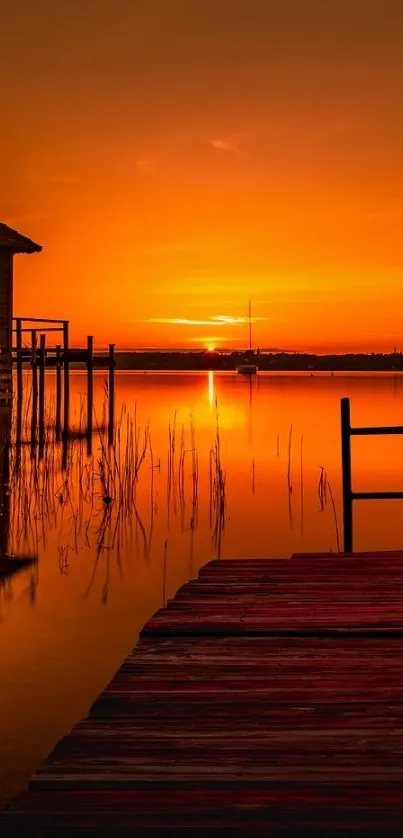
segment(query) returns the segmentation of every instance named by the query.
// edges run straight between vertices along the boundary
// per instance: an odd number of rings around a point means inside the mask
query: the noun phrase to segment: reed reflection
[[[2,552],[17,557],[46,555],[57,561],[62,578],[66,579],[81,553],[92,559],[81,594],[88,598],[98,589],[101,603],[109,604],[115,570],[123,583],[130,557],[137,558],[150,567],[163,553],[166,540],[169,545],[165,555],[184,555],[189,576],[200,561],[227,555],[281,553],[303,550],[314,538],[325,540],[327,549],[340,549],[339,517],[340,497],[338,444],[338,382],[313,380],[261,378],[253,381],[210,373],[205,376],[119,376],[112,445],[110,438],[109,388],[103,376],[95,376],[91,422],[87,395],[83,390],[87,376],[73,377],[74,393],[69,393],[69,426],[60,428],[60,404],[55,386],[58,370],[46,374],[46,398],[40,413],[43,383],[36,394],[30,370],[23,396],[3,418],[3,464],[2,491],[4,499],[9,484],[8,510],[4,504]],[[321,388],[321,397],[334,399],[334,421],[331,445],[310,409],[312,388]]]
[[[85,710],[110,677],[150,616],[208,561],[218,557],[288,556],[296,552],[340,549],[340,397],[351,395],[357,424],[400,424],[403,392],[390,377],[257,376],[252,388],[253,436],[249,439],[250,382],[230,374],[117,374],[113,446],[108,439],[108,391],[103,373],[94,374],[93,432],[88,450],[86,373],[70,375],[68,446],[63,450],[63,385],[58,409],[56,370],[46,370],[43,456],[39,457],[39,421],[32,436],[32,371],[25,372],[23,409],[3,413],[1,439],[1,546],[9,562],[27,556],[32,563],[0,581],[0,734],[6,742],[12,719],[14,723],[11,746],[19,761],[29,745],[31,765],[40,763],[43,753]],[[393,439],[380,439],[376,446],[362,438],[354,451],[354,474],[358,488],[401,489],[403,450]],[[401,546],[400,503],[370,504],[357,508],[355,522],[357,549],[393,549]],[[0,787],[17,792],[5,758]],[[21,723],[21,696],[33,722],[28,738]],[[289,515],[289,501],[292,505],[292,530]]]
[[[12,596],[11,579],[24,568],[32,566],[33,568],[29,585],[30,601],[34,601],[37,582],[37,554],[33,544],[30,550],[29,544],[23,543],[23,550],[16,549],[14,537],[15,529],[13,518],[14,512],[13,502],[14,498],[14,490],[16,483],[16,477],[20,472],[20,443],[16,446],[12,441],[12,426],[13,416],[11,404],[1,404],[0,409],[0,593],[3,597]],[[15,434],[20,435],[21,415],[19,415]]]

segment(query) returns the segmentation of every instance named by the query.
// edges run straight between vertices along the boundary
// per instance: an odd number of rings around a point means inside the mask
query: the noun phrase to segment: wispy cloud
[[[225,315],[218,315],[203,319],[179,318],[150,318],[146,321],[152,323],[189,326],[198,326],[202,325],[206,326],[225,327],[248,323],[250,318],[244,317],[236,317]],[[259,317],[251,317],[252,322],[266,321],[273,318]]]
[[[245,159],[249,156],[245,150],[241,148],[237,140],[230,138],[218,138],[214,139],[210,139],[209,143],[214,150],[231,153],[239,158]]]

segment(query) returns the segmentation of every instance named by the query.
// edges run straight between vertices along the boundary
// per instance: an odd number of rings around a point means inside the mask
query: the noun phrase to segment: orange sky
[[[42,255],[17,258],[15,313],[70,318],[75,342],[92,332],[98,345],[114,340],[118,346],[243,346],[248,340],[247,324],[217,318],[245,318],[250,297],[254,313],[253,342],[260,346],[326,350],[403,348],[403,2],[397,0],[71,0],[15,0],[1,9],[0,219],[44,244]]]

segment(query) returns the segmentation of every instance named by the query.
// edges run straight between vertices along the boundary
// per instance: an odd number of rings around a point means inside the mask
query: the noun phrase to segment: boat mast
[[[251,302],[249,299],[249,350],[252,351],[252,329],[251,310]]]

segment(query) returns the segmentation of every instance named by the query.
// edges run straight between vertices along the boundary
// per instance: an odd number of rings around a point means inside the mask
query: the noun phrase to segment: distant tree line
[[[289,353],[285,352],[271,353],[236,352],[230,353],[208,352],[198,352],[125,351],[116,353],[117,369],[146,370],[236,370],[238,365],[249,362],[258,364],[259,370],[266,371],[392,371],[403,371],[403,356],[402,352],[384,353],[355,353],[318,355],[310,353]]]

